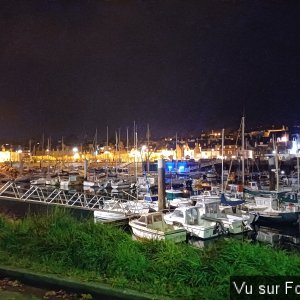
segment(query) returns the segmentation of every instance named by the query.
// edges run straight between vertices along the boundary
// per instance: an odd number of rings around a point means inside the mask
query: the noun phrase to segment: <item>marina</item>
[[[98,230],[108,230],[98,236],[93,233],[92,239],[100,239],[107,244],[114,235],[114,250],[106,251],[103,268],[107,268],[105,262],[113,253],[141,247],[148,252],[158,243],[163,243],[173,251],[180,251],[172,247],[188,247],[184,253],[195,251],[202,253],[217,251],[206,268],[210,270],[217,263],[224,264],[228,253],[222,255],[219,262],[215,261],[221,251],[232,244],[233,249],[229,253],[233,253],[240,247],[272,247],[276,251],[300,251],[300,240],[298,182],[294,177],[293,166],[285,171],[286,180],[281,180],[276,170],[248,173],[244,170],[245,175],[239,171],[240,165],[224,159],[192,162],[193,172],[179,172],[180,165],[177,172],[169,172],[170,161],[163,159],[151,162],[153,172],[146,173],[147,165],[124,163],[104,168],[108,163],[97,163],[85,159],[81,162],[70,162],[66,168],[42,168],[35,166],[29,173],[27,165],[23,163],[23,172],[19,174],[20,164],[14,164],[15,175],[8,180],[4,180],[0,188],[0,213],[13,220],[26,221],[30,216],[42,218],[58,214],[58,218],[65,218],[57,208],[70,212],[77,221],[70,221],[67,213],[64,227],[71,222],[75,226],[84,226],[79,224],[91,221],[95,226],[102,225]],[[132,256],[122,252],[121,258],[116,256],[110,265],[123,264],[123,257],[126,257],[126,266],[121,267],[128,270],[145,259],[139,260],[140,251]],[[162,258],[168,262],[160,272],[169,268],[174,262],[173,254],[166,257]],[[180,265],[185,254],[181,253],[176,265]],[[102,243],[98,255],[102,256],[104,250]],[[7,164],[1,167],[9,175]],[[181,289],[176,292],[181,295],[186,293]],[[117,296],[123,297],[122,292],[117,290]],[[81,259],[84,264],[89,259],[85,257]],[[249,254],[256,248],[248,248]],[[86,248],[88,244],[82,244],[81,248]],[[112,233],[113,228],[121,231]],[[153,264],[156,258],[147,264]],[[267,163],[266,170],[271,167]],[[231,172],[239,175],[231,176]],[[176,161],[171,164],[176,166]],[[258,251],[256,258],[260,256]]]
[[[85,177],[95,178],[95,166],[91,170],[85,162],[79,172],[73,171],[69,172],[64,171],[63,175],[42,175],[38,168],[30,177],[23,176],[28,183],[17,180],[4,182],[0,189],[0,201],[9,201],[40,205],[51,208],[56,206],[85,211],[85,213],[92,216],[95,222],[114,224],[118,226],[128,226],[129,222],[149,213],[159,211],[159,201],[164,209],[164,214],[168,224],[185,228],[187,237],[196,237],[203,240],[218,238],[223,235],[238,234],[245,235],[248,231],[252,232],[257,225],[266,224],[271,227],[280,223],[286,223],[293,227],[297,227],[299,216],[299,203],[297,193],[291,191],[296,189],[297,180],[293,185],[285,183],[286,188],[278,193],[266,190],[259,190],[258,186],[264,179],[249,182],[243,190],[240,184],[230,183],[222,192],[222,184],[219,173],[215,170],[215,180],[205,174],[211,174],[207,162],[202,169],[199,163],[197,175],[175,176],[166,172],[163,176],[165,199],[160,199],[157,183],[160,181],[158,173],[146,176],[140,175],[136,177],[125,172],[112,176],[108,176],[111,172],[101,174],[101,167],[95,184],[90,183],[86,184]],[[187,214],[196,217],[195,221],[175,218],[171,222],[170,215],[185,216]],[[218,164],[214,161],[209,165],[213,168]],[[51,186],[50,178],[58,180]],[[166,162],[165,169],[170,169]],[[47,183],[44,178],[49,178]]]
[[[184,1],[180,0],[136,1],[1,0],[0,7],[0,67],[0,300],[87,300],[110,299],[150,300],[296,299],[300,291],[300,107],[300,62],[299,55],[300,1],[285,0],[267,1]]]

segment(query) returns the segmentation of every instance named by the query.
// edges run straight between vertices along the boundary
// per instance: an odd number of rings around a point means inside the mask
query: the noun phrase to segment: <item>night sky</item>
[[[99,1],[73,1],[51,0],[27,1],[0,0],[0,101],[1,105],[0,120],[0,138],[37,137],[44,132],[46,136],[93,135],[97,127],[100,137],[106,138],[106,125],[112,134],[120,128],[123,135],[128,125],[131,129],[135,120],[142,135],[149,122],[153,138],[169,134],[196,134],[206,129],[239,127],[241,115],[245,112],[247,128],[267,124],[300,124],[300,1],[266,1],[260,0],[238,1],[190,0]]]

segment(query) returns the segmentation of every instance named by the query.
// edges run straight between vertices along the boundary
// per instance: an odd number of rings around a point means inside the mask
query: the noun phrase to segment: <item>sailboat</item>
[[[275,145],[274,136],[273,138],[273,142],[275,162],[276,182],[276,191],[272,191],[267,194],[262,194],[254,197],[255,201],[255,205],[250,206],[248,205],[249,212],[255,215],[255,221],[271,223],[293,223],[297,221],[299,217],[300,209],[300,205],[297,193],[293,193],[279,192],[279,184],[278,163],[277,146]]]
[[[222,165],[221,184],[221,192],[220,203],[221,201],[220,209],[224,211],[225,209],[228,210],[228,207],[235,207],[244,203],[245,202],[243,199],[235,198],[237,197],[232,197],[232,189],[230,195],[226,195],[224,191],[224,129],[222,129]],[[242,131],[244,131],[244,116],[242,119]],[[242,141],[242,152],[244,156],[244,144]],[[242,167],[242,176],[244,180],[244,170]],[[242,134],[242,139],[244,139],[244,134]],[[227,185],[227,180],[226,183]]]

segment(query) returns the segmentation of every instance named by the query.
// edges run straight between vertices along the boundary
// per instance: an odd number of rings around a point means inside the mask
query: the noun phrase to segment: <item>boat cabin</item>
[[[234,194],[238,194],[243,192],[243,186],[239,184],[228,184],[228,188],[230,193]]]
[[[247,187],[253,190],[258,190],[258,188],[259,190],[258,185],[256,181],[250,181],[249,183],[248,181],[248,186]]]
[[[145,226],[145,227],[157,230],[163,230],[165,227],[165,229],[168,227],[163,218],[163,217],[162,213],[158,212],[154,213],[150,213],[146,215],[142,215],[139,219],[136,220],[136,223],[141,226]]]
[[[213,200],[200,203],[202,202],[196,204],[197,207],[199,207],[199,212],[200,210],[201,215],[204,215],[208,217],[216,218],[218,217],[220,213],[219,206],[220,202],[219,200],[215,201],[216,200]]]
[[[199,207],[193,207],[189,208],[183,207],[182,208],[178,208],[174,210],[174,212],[169,216],[176,222],[178,222],[182,224],[193,225],[199,225],[199,220],[201,216],[200,209]]]
[[[172,219],[174,221],[182,224],[193,225],[200,225],[201,220],[202,216],[213,217],[217,217],[219,213],[219,207],[218,202],[214,201],[209,201],[211,202],[206,202],[200,203],[195,206],[191,207],[180,207],[175,209],[173,213],[168,216],[168,219]]]
[[[174,200],[172,199],[183,197],[183,191],[174,189],[170,189],[165,191],[166,193],[166,199],[169,200]]]
[[[255,204],[258,206],[264,206],[269,208],[272,209],[276,210],[278,207],[278,201],[276,196],[272,194],[267,194],[263,196],[256,196],[255,199]]]
[[[287,193],[278,193],[278,199],[282,202],[288,204],[299,204],[299,200],[298,197],[297,192],[289,192]]]

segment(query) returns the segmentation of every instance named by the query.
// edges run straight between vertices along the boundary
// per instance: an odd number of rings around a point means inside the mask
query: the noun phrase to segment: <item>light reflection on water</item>
[[[258,243],[267,244],[272,246],[290,250],[300,250],[300,233],[298,224],[294,224],[296,225],[270,227],[256,225],[254,230],[246,232],[243,234],[224,236],[207,240],[203,240],[193,237],[189,238],[188,243],[193,246],[198,248],[202,248],[207,247],[213,244],[218,240],[223,239],[234,239],[243,240],[252,243]]]

